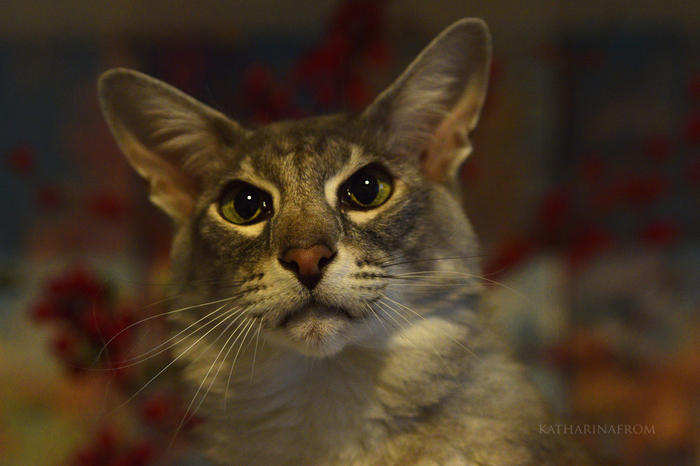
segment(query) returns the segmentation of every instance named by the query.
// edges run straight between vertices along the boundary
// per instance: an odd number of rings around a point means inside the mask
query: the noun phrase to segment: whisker
[[[243,335],[241,342],[232,362],[227,381],[225,390],[224,403],[224,411],[226,411],[227,402],[228,398],[228,390],[231,384],[231,380],[236,362],[241,351],[244,342],[253,326],[255,321],[249,318],[249,324],[247,325],[247,329],[242,330],[239,335]],[[246,349],[250,346],[250,341],[247,347],[246,345]],[[228,357],[228,351],[226,357]],[[245,334],[242,332],[245,331]]]
[[[237,280],[233,281],[221,279],[219,280],[208,279],[206,278],[189,280],[184,282],[176,282],[172,281],[162,282],[146,282],[126,279],[112,275],[106,278],[105,282],[111,281],[134,285],[161,287],[184,286],[203,283],[204,284],[213,284],[230,283],[230,286],[239,286],[247,282],[244,280]]]
[[[457,381],[457,377],[456,375],[430,341],[426,341],[431,348],[435,354],[441,361],[452,377]],[[390,310],[394,312],[398,316],[402,317],[409,324],[413,325],[413,323],[403,315],[396,309],[381,300],[377,302],[385,306],[385,308]],[[409,339],[416,347],[416,348],[420,349],[420,347],[413,341]],[[402,334],[402,337],[409,338],[404,334]],[[403,330],[405,328],[399,324],[399,325]],[[392,316],[392,320],[396,321]],[[391,317],[388,313],[387,316]]]
[[[134,393],[125,401],[111,412],[111,414],[122,408],[130,402],[157,378],[179,360],[183,356],[188,352],[210,333],[214,330],[220,325],[226,321],[222,320],[214,326],[201,336],[185,350],[177,356],[164,367],[154,376],[139,389]],[[234,310],[230,310],[226,312],[239,312]]]
[[[213,301],[185,307],[178,309],[165,312],[144,318],[133,323],[121,330],[106,342],[104,343],[102,348],[96,357],[95,362],[96,363],[111,342],[123,333],[135,326],[154,319],[159,318],[193,309],[220,303],[225,302],[229,302],[248,291],[242,291],[229,297]],[[224,304],[223,308],[227,304]]]
[[[363,313],[361,316],[365,327],[370,331],[370,335],[374,336],[374,331],[373,333],[372,326],[368,323],[367,319]]]
[[[520,292],[502,283],[479,275],[462,272],[452,271],[435,271],[429,272],[409,272],[396,275],[390,278],[407,280],[412,277],[421,278],[443,278],[446,276],[470,278],[483,281],[484,282],[498,286],[526,300],[531,304],[536,305],[534,301]]]
[[[423,252],[437,246],[447,240],[449,236],[445,236],[437,239],[437,241],[425,247],[416,249],[412,249],[404,252],[403,254],[392,256],[383,261],[378,262],[378,265],[382,266],[389,263],[393,260],[402,259],[409,256],[414,254],[417,252]]]
[[[395,267],[401,265],[411,264],[425,262],[436,262],[444,260],[457,260],[472,259],[481,258],[489,256],[488,254],[475,254],[473,255],[456,256],[448,257],[424,258],[404,261],[387,264],[382,264],[384,268]]]
[[[192,398],[179,425],[176,430],[171,441],[171,445],[184,425],[193,417],[201,406],[212,387],[224,363],[226,358],[238,339],[238,337],[233,341],[218,367],[217,371],[211,379],[206,391],[194,410],[191,410],[201,390],[206,382],[214,367],[228,345],[230,340],[239,333],[233,330],[222,346],[216,357],[213,361]],[[209,345],[202,353],[206,353],[228,330],[234,324],[241,318],[248,319],[243,313],[247,308],[232,319],[215,339]],[[239,325],[236,330],[241,327]]]
[[[398,327],[400,329],[404,331],[401,334],[402,337],[414,345],[418,350],[419,348],[416,342],[411,339],[405,334],[406,328],[404,327],[393,317],[389,313],[384,314],[391,319]],[[393,313],[398,314],[395,310],[390,308],[386,303],[384,303],[380,300],[375,303],[381,306],[386,310],[390,310],[395,312]],[[406,318],[405,320],[410,324],[410,320],[409,322]]]
[[[224,308],[230,304],[233,299],[231,300],[208,314],[202,317],[155,347],[148,350],[136,357],[126,359],[120,362],[119,368],[125,368],[134,366],[159,355],[167,351],[171,348],[210,325],[223,316],[213,316],[211,321],[207,322],[197,328],[200,323],[217,313],[220,313]],[[181,339],[171,344],[169,344],[179,336],[194,327],[197,327],[196,329]],[[106,371],[113,370],[113,368],[91,368],[91,370],[98,371]],[[223,315],[236,310],[236,308],[224,311]]]
[[[380,310],[374,310],[380,324],[383,320],[390,327],[395,331],[399,330],[398,326],[387,320],[387,315],[383,312],[381,312],[381,308]],[[391,336],[392,334],[393,333],[389,332],[388,328],[382,324],[382,325],[388,336]]]
[[[481,359],[472,351],[463,344],[450,335],[446,332],[440,329],[436,329],[445,336],[451,340],[462,348],[478,360],[481,361]],[[426,317],[417,312],[410,308],[382,294],[383,298],[410,312],[417,317],[423,320],[427,320]]]
[[[256,361],[258,348],[259,339],[262,327],[262,323],[264,322],[260,318],[258,328],[256,332],[254,351],[251,368],[250,381],[250,385],[252,385],[253,375],[255,368]]]
[[[365,304],[372,314],[372,315],[376,316],[378,321],[382,326],[384,330],[387,335],[390,335],[390,333],[382,321],[382,314],[372,307],[369,303],[365,303]]]

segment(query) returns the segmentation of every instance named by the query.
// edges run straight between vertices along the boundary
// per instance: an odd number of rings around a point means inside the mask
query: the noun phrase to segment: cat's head
[[[432,292],[455,293],[443,280],[463,274],[461,290],[470,284],[463,279],[474,272],[475,239],[460,207],[456,176],[471,149],[468,136],[475,126],[485,97],[490,60],[489,34],[483,21],[470,19],[459,21],[439,35],[386,91],[358,116],[337,115],[274,124],[253,130],[246,129],[214,110],[162,82],[133,71],[117,69],[104,73],[98,85],[103,112],[120,146],[139,174],[149,182],[152,200],[174,220],[176,230],[173,245],[174,280],[187,321],[215,325],[217,321],[232,332],[257,333],[276,344],[313,356],[333,355],[352,342],[371,340],[427,313],[445,311]]]

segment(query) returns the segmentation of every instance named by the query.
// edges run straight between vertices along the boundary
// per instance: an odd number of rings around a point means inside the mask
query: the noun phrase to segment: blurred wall
[[[39,38],[48,36],[121,34],[174,35],[189,32],[226,37],[269,31],[288,32],[317,27],[339,1],[336,0],[307,0],[299,2],[272,0],[242,1],[211,0],[194,2],[187,0],[123,0],[115,2],[84,0],[61,2],[50,0],[3,0],[0,10],[0,38]],[[660,23],[679,28],[695,31],[700,23],[700,9],[696,1],[672,0],[661,2],[654,0],[600,0],[578,1],[542,0],[535,1],[521,0],[498,1],[480,0],[467,1],[461,0],[406,0],[391,2],[391,10],[397,24],[414,24],[428,34],[435,33],[456,19],[467,16],[483,17],[493,28],[497,43],[519,42],[526,37],[535,37],[563,29],[592,25]]]

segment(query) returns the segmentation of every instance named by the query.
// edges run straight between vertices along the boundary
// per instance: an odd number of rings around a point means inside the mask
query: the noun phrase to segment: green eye
[[[341,193],[345,202],[351,207],[361,210],[366,210],[378,207],[384,203],[390,196],[392,192],[392,182],[388,175],[383,171],[377,168],[369,166],[361,169],[351,176],[343,186]]]
[[[251,185],[241,182],[236,182],[226,190],[220,202],[220,211],[222,216],[228,221],[234,224],[241,225],[246,225],[256,223],[267,218],[271,211],[272,204],[269,195],[263,191]]]

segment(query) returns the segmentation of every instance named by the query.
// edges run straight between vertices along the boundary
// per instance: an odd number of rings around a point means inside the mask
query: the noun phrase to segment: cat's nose
[[[322,270],[333,258],[336,254],[329,247],[323,244],[318,244],[308,248],[288,248],[280,257],[280,263],[286,268],[294,271],[302,284],[310,290],[313,290],[321,278]]]

